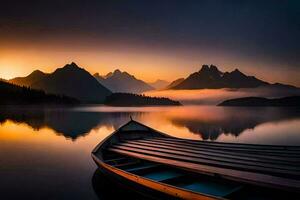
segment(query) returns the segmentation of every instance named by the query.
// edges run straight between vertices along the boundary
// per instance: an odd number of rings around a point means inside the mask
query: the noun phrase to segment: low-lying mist
[[[264,87],[259,87],[257,88],[252,88],[230,89],[227,88],[223,89],[210,89],[188,90],[162,90],[145,92],[144,94],[149,96],[162,97],[167,97],[179,101],[183,104],[188,105],[200,104],[209,105],[216,105],[227,99],[246,97],[253,96],[259,97],[274,98],[284,97],[289,96],[300,95],[300,89],[294,88],[286,88]]]

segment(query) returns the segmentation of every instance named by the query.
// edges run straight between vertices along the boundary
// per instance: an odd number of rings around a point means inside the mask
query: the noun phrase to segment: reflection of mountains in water
[[[70,108],[52,109],[30,108],[6,108],[0,108],[0,123],[10,120],[17,123],[25,123],[35,130],[47,127],[53,130],[57,133],[66,137],[74,140],[89,133],[93,129],[104,127],[116,129],[129,120],[130,114],[135,119],[145,121],[143,116],[149,114],[145,112],[95,112],[75,111]],[[247,129],[252,129],[263,123],[272,122],[277,122],[299,118],[300,118],[300,110],[296,108],[236,108],[232,107],[226,108],[222,108],[218,107],[217,111],[213,110],[206,112],[211,112],[210,116],[202,115],[189,116],[179,115],[172,115],[169,119],[173,125],[188,128],[190,132],[200,135],[205,140],[216,140],[222,134],[228,135],[229,134],[238,137],[241,133]]]
[[[103,112],[83,112],[73,111],[70,109],[57,109],[53,110],[41,109],[22,109],[4,108],[0,108],[0,123],[10,120],[17,123],[25,123],[31,127],[36,130],[46,127],[50,128],[59,134],[61,134],[67,138],[70,138],[74,140],[79,137],[89,133],[93,129],[102,126],[117,128],[129,120],[130,115],[136,116],[142,113],[127,113],[125,112],[121,113],[113,112],[115,113]]]
[[[219,136],[223,134],[227,135],[229,134],[238,137],[241,133],[247,129],[253,129],[257,126],[264,123],[271,122],[277,122],[287,120],[295,119],[300,117],[300,110],[295,108],[290,109],[284,108],[228,108],[224,108],[226,112],[223,112],[221,117],[218,116],[214,119],[208,120],[205,118],[190,119],[178,118],[171,119],[171,122],[175,125],[184,127],[188,128],[190,132],[200,135],[202,139],[207,140],[216,140]]]

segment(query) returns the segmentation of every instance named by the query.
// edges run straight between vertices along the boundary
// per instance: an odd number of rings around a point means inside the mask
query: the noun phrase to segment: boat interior
[[[270,189],[264,187],[260,187],[248,184],[244,184],[231,180],[223,179],[217,176],[219,175],[214,176],[195,173],[178,168],[165,165],[158,163],[131,157],[108,150],[106,150],[104,162],[114,167],[139,176],[155,181],[173,186],[190,191],[213,196],[222,199],[247,199],[251,200],[264,199],[281,199],[289,196],[289,199],[299,199],[300,195],[296,193],[287,192]]]

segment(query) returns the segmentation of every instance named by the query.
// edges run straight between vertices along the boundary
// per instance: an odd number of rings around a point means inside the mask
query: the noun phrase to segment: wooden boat
[[[294,198],[299,200],[300,184],[300,146],[286,146],[264,145],[243,144],[211,142],[181,139],[173,137],[155,130],[136,121],[131,120],[109,136],[96,147],[92,153],[92,157],[103,173],[125,185],[154,198],[207,199],[279,199],[288,197],[290,199]]]

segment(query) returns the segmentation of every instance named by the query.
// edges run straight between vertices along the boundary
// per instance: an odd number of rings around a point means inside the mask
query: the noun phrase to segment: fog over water
[[[230,89],[226,88],[222,89],[209,89],[187,90],[161,90],[145,92],[144,94],[146,95],[158,97],[168,97],[174,100],[177,100],[184,104],[190,104],[188,105],[197,104],[216,105],[228,99],[253,96],[271,98],[278,98],[287,96],[300,95],[300,89],[289,88],[289,89],[282,87],[283,88],[265,87],[260,87],[256,88],[250,88]]]

